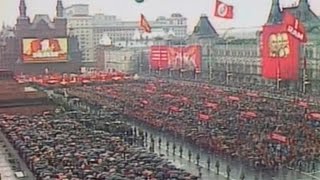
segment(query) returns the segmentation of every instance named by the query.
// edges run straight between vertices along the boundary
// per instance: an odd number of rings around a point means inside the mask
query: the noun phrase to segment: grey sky
[[[232,20],[225,20],[213,17],[212,15],[212,11],[215,0],[145,0],[145,2],[141,4],[136,3],[135,0],[63,0],[64,7],[77,3],[85,3],[90,4],[90,14],[101,13],[116,15],[123,20],[139,20],[139,13],[143,13],[148,19],[152,20],[161,15],[168,16],[172,13],[179,12],[188,18],[189,30],[193,27],[201,14],[207,14],[217,30],[232,27],[253,27],[262,25],[266,21],[271,5],[271,0],[221,0],[224,2],[234,5],[235,11],[235,18]],[[32,19],[35,14],[49,14],[53,17],[55,10],[56,0],[25,0],[27,5],[27,13]],[[18,10],[19,0],[0,0],[0,22],[4,22],[7,24],[13,25],[18,15]],[[320,15],[320,0],[309,0],[311,7],[316,14]],[[280,0],[283,7],[284,6],[289,6],[300,1],[298,0]]]

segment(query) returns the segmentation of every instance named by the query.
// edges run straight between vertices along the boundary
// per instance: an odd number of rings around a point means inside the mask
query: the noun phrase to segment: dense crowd
[[[74,116],[70,114],[51,115],[45,112],[45,114],[31,117],[15,115],[10,116],[6,115],[0,115],[0,125],[3,131],[32,171],[38,180],[53,179],[60,180],[64,179],[77,180],[118,180],[141,179],[157,179],[161,180],[174,179],[198,179],[183,170],[176,168],[167,161],[154,154],[137,147],[129,145],[115,134],[119,132],[94,131],[86,122],[92,122],[93,116],[81,115]],[[120,133],[127,136],[132,136],[133,132],[132,128],[119,128]],[[101,119],[105,120],[107,125],[116,120],[108,116]]]
[[[166,131],[178,136],[181,136],[195,144],[218,154],[240,160],[245,163],[256,168],[273,169],[286,166],[307,170],[314,170],[320,154],[320,141],[318,137],[318,122],[307,118],[308,112],[317,112],[317,108],[310,105],[306,102],[288,101],[263,97],[257,92],[230,92],[205,85],[197,85],[190,83],[175,83],[159,80],[155,81],[98,86],[91,86],[68,89],[69,94],[82,98],[92,104],[101,105],[110,108],[121,109],[126,115],[160,130]]]

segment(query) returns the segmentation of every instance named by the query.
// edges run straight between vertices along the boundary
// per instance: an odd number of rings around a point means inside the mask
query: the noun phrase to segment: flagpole
[[[281,79],[280,74],[280,62],[278,59],[277,70],[277,90],[280,90],[280,83]]]
[[[226,84],[229,85],[229,77],[232,75],[229,71],[229,61],[227,57],[226,59]],[[229,43],[227,39],[226,42],[226,56],[229,56],[229,44],[227,43]]]
[[[306,70],[307,63],[306,58],[306,49],[304,44],[304,49],[303,47],[304,51],[303,68],[303,94],[306,94],[306,85],[308,84],[308,80]]]
[[[212,77],[212,60],[211,53],[212,55],[211,49],[212,43],[210,40],[210,45],[208,47],[208,51],[209,55],[208,53],[209,57],[209,80],[211,83]]]
[[[168,67],[168,73],[170,79],[171,77],[171,69],[169,63],[169,59],[167,59],[168,64],[167,69]],[[169,50],[171,47],[171,40],[169,37],[169,41],[166,42],[166,43],[168,47]]]
[[[180,39],[180,48],[181,62],[180,75],[180,79],[182,79],[183,74],[183,70],[184,58],[182,44],[182,39]]]

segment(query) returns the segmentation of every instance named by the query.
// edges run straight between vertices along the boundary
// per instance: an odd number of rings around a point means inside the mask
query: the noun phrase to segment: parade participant
[[[174,156],[175,154],[176,146],[175,142],[173,142],[172,153]]]
[[[201,154],[197,153],[196,158],[196,165],[199,166],[200,164],[200,155]]]
[[[229,180],[230,178],[231,169],[229,165],[227,165],[226,170],[227,175],[227,179]]]
[[[243,171],[242,173],[241,171],[240,180],[244,180],[245,179],[245,175]]]
[[[180,158],[182,158],[183,154],[183,149],[182,145],[180,145],[179,150],[180,154]]]
[[[162,142],[161,137],[159,137],[158,142],[159,148],[161,148],[161,144]]]
[[[217,160],[215,166],[217,171],[217,175],[219,175],[219,172],[220,164],[219,160]]]
[[[192,157],[192,153],[191,150],[188,150],[188,159],[190,163]]]

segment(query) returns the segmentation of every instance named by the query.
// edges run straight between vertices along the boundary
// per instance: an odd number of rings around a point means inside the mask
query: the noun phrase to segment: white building
[[[135,72],[137,63],[137,58],[135,57],[136,53],[134,50],[130,49],[120,49],[118,50],[108,50],[104,51],[105,55],[104,53],[104,70],[107,71],[118,71],[122,72],[129,73]]]
[[[135,21],[122,21],[115,16],[111,15],[98,14],[92,15],[94,16],[89,15],[89,5],[85,4],[76,4],[66,8],[64,13],[68,20],[67,26],[70,33],[77,35],[79,39],[80,49],[84,52],[83,57],[85,62],[94,62],[94,50],[97,45],[99,45],[100,40],[106,32],[110,38],[112,42],[124,42],[131,41],[133,36],[135,35],[135,32],[139,25],[139,20]],[[183,38],[187,36],[187,19],[180,14],[174,13],[169,18],[163,17],[159,17],[154,21],[148,20],[151,26],[153,31],[164,34],[170,33],[175,35],[176,37]],[[142,34],[143,38],[151,38],[149,34]]]

